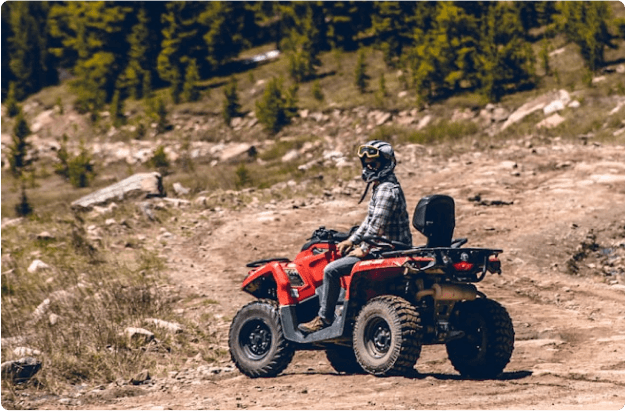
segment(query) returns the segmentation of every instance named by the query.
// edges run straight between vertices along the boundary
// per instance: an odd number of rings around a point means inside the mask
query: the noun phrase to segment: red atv
[[[350,275],[341,279],[341,292],[334,323],[330,326],[309,335],[299,332],[297,325],[315,318],[319,309],[318,287],[322,284],[324,267],[340,256],[335,246],[350,235],[321,227],[316,230],[293,261],[286,258],[272,258],[253,262],[247,265],[252,268],[241,288],[259,299],[239,309],[230,327],[229,344],[232,360],[241,372],[251,377],[272,377],[284,370],[292,360],[295,350],[324,349],[331,365],[339,373],[369,373],[379,376],[404,375],[412,371],[420,354],[422,345],[445,344],[451,364],[463,376],[471,378],[493,378],[500,374],[509,362],[514,346],[514,332],[511,319],[505,308],[494,300],[489,299],[472,284],[481,281],[488,272],[500,274],[499,249],[461,248],[468,240],[461,239],[452,240],[455,223],[454,200],[449,196],[433,195],[420,199],[413,217],[413,226],[428,238],[426,246],[414,247],[377,237],[369,237],[364,240],[374,247],[367,258],[354,266]]]

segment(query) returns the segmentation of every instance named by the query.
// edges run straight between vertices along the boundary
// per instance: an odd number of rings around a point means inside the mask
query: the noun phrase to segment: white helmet
[[[380,180],[392,173],[396,165],[396,161],[393,148],[389,143],[378,140],[373,140],[361,146],[360,146],[357,153],[361,161],[362,167],[362,177],[364,181],[368,183],[373,181]],[[365,158],[377,159],[382,164],[377,168],[370,168],[365,162]]]

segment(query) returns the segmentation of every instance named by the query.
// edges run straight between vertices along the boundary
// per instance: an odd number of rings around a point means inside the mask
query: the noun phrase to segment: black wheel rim
[[[239,343],[242,349],[248,357],[255,360],[259,360],[265,357],[271,349],[272,335],[270,328],[266,323],[260,320],[253,320],[248,322],[243,326],[239,335]]]
[[[464,353],[467,358],[476,358],[485,348],[486,343],[485,339],[486,339],[485,327],[483,321],[478,316],[470,316],[465,321],[462,328],[465,333],[464,337],[462,340]]]
[[[371,320],[367,325],[365,329],[364,341],[366,342],[366,349],[370,356],[378,358],[382,357],[388,353],[391,345],[392,335],[389,324],[383,319],[378,317]]]

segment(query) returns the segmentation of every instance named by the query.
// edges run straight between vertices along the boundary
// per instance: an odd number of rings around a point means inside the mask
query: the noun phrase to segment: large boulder
[[[131,198],[160,197],[164,197],[165,194],[160,173],[154,172],[136,174],[110,186],[97,191],[72,202],[71,207],[77,209],[89,209],[97,205],[103,205],[113,200],[121,200]]]

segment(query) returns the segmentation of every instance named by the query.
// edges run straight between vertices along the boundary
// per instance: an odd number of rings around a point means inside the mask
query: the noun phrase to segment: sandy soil
[[[448,361],[444,346],[425,346],[412,376],[383,378],[366,375],[339,375],[331,368],[322,351],[299,351],[286,371],[274,379],[251,379],[235,371],[201,379],[167,378],[149,386],[81,397],[81,403],[67,408],[100,409],[554,409],[623,409],[625,403],[625,257],[625,217],[625,146],[582,145],[556,141],[546,145],[523,141],[503,147],[446,156],[428,155],[418,147],[412,156],[404,154],[396,172],[412,209],[420,197],[437,192],[452,195],[456,200],[456,237],[469,237],[468,246],[502,248],[502,276],[488,275],[478,288],[505,306],[512,317],[516,334],[515,351],[503,375],[494,380],[478,381],[462,379]],[[245,262],[272,256],[294,257],[306,238],[320,225],[342,230],[359,223],[365,214],[366,204],[357,205],[359,195],[337,195],[317,205],[289,206],[228,212],[222,226],[199,225],[192,236],[171,244],[172,281],[220,303],[209,306],[214,316],[221,319],[215,327],[221,346],[226,347],[229,319],[251,298],[238,288],[246,273]],[[415,244],[425,239],[414,230]]]

